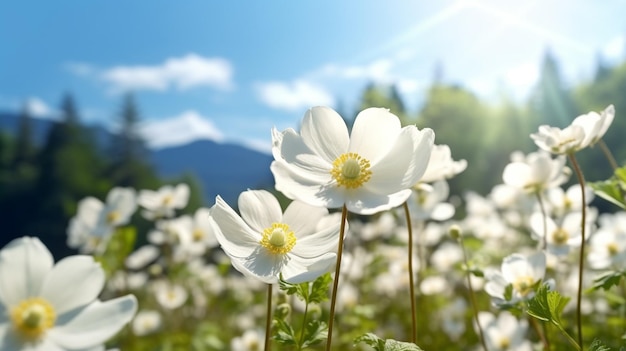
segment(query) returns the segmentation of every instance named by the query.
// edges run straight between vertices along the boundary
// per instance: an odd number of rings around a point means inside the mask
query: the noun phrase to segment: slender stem
[[[542,331],[539,327],[539,325],[537,319],[533,317],[529,316],[528,319],[538,335],[544,347],[544,350],[548,351],[550,350],[550,346],[549,342],[547,338],[547,334],[545,333],[546,329],[545,327],[545,323],[542,323],[543,329],[543,333]]]
[[[597,143],[600,147],[605,156],[610,164],[614,172],[619,167],[613,155],[603,139],[600,139]]]
[[[547,247],[547,235],[548,237],[547,228],[547,215],[543,202],[543,201],[540,190],[535,193],[540,207],[541,212],[543,216],[543,235],[542,248],[544,251]]]
[[[579,260],[579,279],[578,283],[576,315],[577,319],[578,339],[578,343],[581,349],[583,346],[582,321],[582,315],[581,311],[582,299],[583,271],[584,259],[585,239],[586,217],[586,199],[585,182],[583,174],[573,152],[568,155],[577,176],[581,188],[582,196],[582,209],[581,232],[581,242]]]
[[[342,209],[342,215],[337,253],[337,258],[336,267],[331,298],[330,313],[329,317],[328,330],[328,334],[326,347],[326,351],[330,351],[332,342],[332,336],[334,320],[336,298],[340,272],[341,261],[343,249],[343,244],[345,231],[345,227],[347,218],[347,207],[344,205]]]
[[[265,342],[264,351],[271,351],[271,331],[272,309],[272,284],[268,284],[267,295],[267,304],[266,319]]]
[[[408,229],[408,262],[409,284],[410,295],[411,315],[412,324],[411,331],[411,342],[415,344],[417,343],[417,328],[416,305],[416,298],[414,286],[413,258],[413,238],[412,227],[409,208],[406,201],[403,205],[405,213],[407,229]]]
[[[462,235],[458,239],[460,245],[462,249],[464,262],[466,269],[466,276],[469,292],[469,296],[473,311],[474,317],[479,333],[480,340],[483,348],[486,351],[488,350],[485,339],[483,330],[478,318],[478,308],[475,296],[473,287],[472,286],[470,273],[469,268],[469,262],[467,253],[464,245]]]
[[[309,303],[307,298],[307,300],[305,305],[305,309],[304,311],[302,324],[301,329],[301,333],[298,344],[298,350],[302,350],[302,345],[303,343],[306,326],[306,322],[307,318]]]

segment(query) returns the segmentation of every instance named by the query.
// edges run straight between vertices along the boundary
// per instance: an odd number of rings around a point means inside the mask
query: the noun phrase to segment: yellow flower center
[[[111,211],[113,212],[109,212],[106,217],[106,220],[108,224],[111,224],[115,222],[121,217],[120,213],[116,211]]]
[[[607,250],[609,254],[609,255],[614,256],[619,253],[619,248],[617,244],[615,243],[609,243],[607,246]]]
[[[49,329],[53,327],[56,319],[56,314],[54,308],[45,300],[41,298],[30,298],[23,301],[18,305],[10,309],[10,317],[13,325],[18,334],[26,340],[33,341],[40,339],[45,333]]]
[[[533,291],[534,281],[532,277],[528,276],[523,276],[518,278],[517,278],[515,282],[512,284],[514,289],[522,296],[526,296],[527,295],[532,291]]]
[[[337,182],[339,186],[344,186],[349,189],[358,188],[368,181],[371,177],[372,172],[370,170],[370,162],[356,153],[345,153],[334,160],[332,169],[330,172],[332,176]]]
[[[561,228],[557,228],[552,234],[552,239],[554,243],[558,245],[562,245],[566,243],[569,238],[569,235],[567,231]]]
[[[511,342],[509,338],[505,337],[502,337],[498,342],[498,346],[499,350],[507,350],[510,346]]]
[[[203,240],[205,236],[203,231],[199,229],[195,229],[192,233],[192,237],[193,241],[198,242]]]
[[[295,234],[290,229],[288,225],[283,223],[273,223],[272,226],[265,229],[262,234],[262,238],[260,244],[274,254],[285,254],[291,251],[296,242]]]

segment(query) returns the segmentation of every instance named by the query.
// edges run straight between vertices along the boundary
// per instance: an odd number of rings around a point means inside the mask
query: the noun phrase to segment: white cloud
[[[393,77],[390,71],[394,65],[394,61],[387,58],[382,58],[363,65],[350,65],[346,66],[333,64],[329,64],[325,66],[320,70],[321,74],[325,76],[336,77],[351,79],[365,79],[374,81],[380,83],[389,83]]]
[[[535,63],[525,63],[513,67],[506,72],[505,73],[504,78],[511,87],[516,90],[526,90],[531,88],[535,84],[536,84],[539,78],[539,66]]]
[[[86,63],[80,62],[70,62],[65,65],[66,69],[70,71],[72,73],[78,76],[88,76],[92,75],[95,71],[94,67],[91,65]]]
[[[52,108],[42,100],[36,97],[31,97],[26,100],[26,107],[28,111],[33,117],[43,118],[58,119],[58,111]]]
[[[145,139],[149,147],[155,149],[173,146],[182,145],[200,139],[206,139],[219,142],[223,141],[223,135],[208,118],[204,117],[194,110],[188,110],[177,116],[162,120],[156,120],[142,123],[140,127],[140,132]]]
[[[291,111],[318,105],[332,105],[334,101],[333,97],[325,90],[321,87],[304,80],[296,80],[290,83],[276,81],[257,84],[257,93],[260,100],[271,107]]]
[[[111,89],[116,92],[131,90],[151,90],[164,91],[174,87],[180,90],[184,90],[196,87],[205,86],[213,87],[218,89],[227,90],[234,87],[232,66],[230,62],[222,58],[207,58],[194,54],[189,54],[183,57],[167,59],[164,63],[157,65],[119,66],[101,71],[100,78],[111,85]],[[78,74],[90,74],[89,65],[71,64],[69,69]]]

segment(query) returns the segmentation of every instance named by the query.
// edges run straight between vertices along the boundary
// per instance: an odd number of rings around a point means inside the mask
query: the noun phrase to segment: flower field
[[[602,139],[616,116],[612,104],[602,111],[579,115],[564,129],[542,124],[531,136],[538,149],[526,155],[513,149],[505,169],[492,169],[503,177],[485,197],[467,188],[463,194],[450,194],[448,180],[462,176],[468,162],[454,159],[455,150],[437,142],[437,130],[401,125],[400,119],[383,107],[361,110],[350,129],[335,110],[318,106],[306,111],[299,130],[271,130],[275,189],[252,189],[242,192],[237,204],[227,204],[219,195],[210,207],[199,208],[192,216],[179,214],[188,204],[191,189],[184,183],[168,185],[155,190],[114,187],[105,198],[86,197],[67,227],[67,245],[81,253],[54,263],[50,252],[36,237],[16,239],[0,251],[0,305],[3,311],[0,323],[0,350],[196,350],[201,351],[316,350],[620,350],[626,336],[626,212],[626,169],[617,164]],[[592,148],[614,176],[604,181],[587,182],[576,158],[578,151]],[[601,211],[593,204],[609,202],[613,211]],[[139,216],[149,225],[137,226],[132,217]]]

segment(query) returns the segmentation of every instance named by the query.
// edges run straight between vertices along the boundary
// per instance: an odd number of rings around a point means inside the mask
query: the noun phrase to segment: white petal
[[[348,150],[349,141],[350,141],[347,127],[344,121],[339,114],[330,108],[326,107],[314,107],[306,112],[302,122],[301,133],[304,143],[316,154],[331,164],[335,159]]]
[[[241,193],[238,199],[238,205],[241,216],[246,223],[254,230],[260,233],[265,229],[269,227],[274,223],[278,223],[282,222],[282,209],[276,197],[266,190],[249,190]]]
[[[251,273],[264,281],[271,281],[272,278],[277,278],[285,265],[288,264],[289,257],[285,255],[278,255],[272,254],[266,249],[262,247],[258,247],[250,256],[238,261]]]
[[[434,135],[429,128],[419,132],[414,128],[403,128],[392,149],[381,159],[371,167],[372,174],[371,179],[364,185],[373,192],[384,194],[391,194],[411,187],[417,183],[426,170],[432,149],[434,139]]]
[[[531,171],[529,165],[525,163],[521,162],[514,162],[506,165],[503,172],[503,179],[504,183],[519,188],[523,188],[527,185],[530,178]]]
[[[345,195],[343,191],[330,183],[332,179],[330,173],[324,176],[328,179],[325,183],[321,183],[317,180],[306,177],[296,172],[283,161],[273,161],[270,167],[275,179],[275,188],[289,198],[300,200],[310,205],[314,206],[330,208],[337,208],[343,206],[345,199]]]
[[[38,238],[28,237],[15,239],[7,244],[0,252],[0,299],[4,304],[9,306],[18,304],[22,300],[29,297],[38,296],[45,277],[52,268],[54,261],[52,255],[42,242]]]
[[[373,163],[378,162],[379,159],[385,155],[392,146],[394,141],[397,139],[401,129],[400,119],[384,108],[369,108],[360,112],[357,116],[351,133],[349,151],[358,153],[369,160]]]
[[[291,252],[294,255],[306,258],[312,258],[331,252],[336,252],[339,238],[340,226],[340,221],[337,221],[330,226],[322,229],[319,231],[302,238],[297,238],[296,244]]]
[[[99,263],[95,262],[92,256],[77,255],[67,257],[58,262],[48,274],[41,289],[41,296],[51,303],[54,307],[57,314],[62,314],[75,308],[83,306],[95,300],[100,293],[104,285],[105,279],[105,275]]]
[[[217,239],[225,252],[230,255],[237,257],[248,257],[259,245],[261,238],[261,234],[253,231],[221,197],[217,195],[216,203],[211,209],[211,215],[212,221],[216,224],[214,227]]]
[[[72,349],[90,348],[101,344],[108,340],[130,321],[135,314],[137,309],[137,299],[132,295],[125,296],[104,302],[96,301],[88,306],[66,324],[56,326],[48,332],[48,337],[55,342],[65,348]]]
[[[315,232],[316,227],[319,222],[324,216],[328,215],[328,210],[324,207],[312,206],[297,200],[289,204],[283,216],[283,223],[288,224],[295,234],[298,239]]]
[[[254,273],[247,268],[244,264],[245,260],[243,259],[231,257],[231,262],[234,268],[245,276],[249,278],[256,279],[268,284],[275,284],[278,280],[278,275],[259,276]]]
[[[332,161],[328,161],[313,152],[304,142],[301,136],[297,135],[294,130],[287,130],[282,135],[280,147],[280,152],[275,151],[274,156],[276,160],[283,160],[292,167],[304,176],[311,179],[315,179],[319,183],[323,184],[329,181],[329,173],[332,168]]]
[[[312,259],[305,259],[296,257],[292,257],[292,260],[282,269],[283,278],[289,283],[296,284],[313,281],[320,276],[330,271],[336,264],[336,253],[328,253],[328,254]]]
[[[383,195],[369,191],[370,190],[364,188],[359,190],[358,193],[354,192],[348,194],[348,198],[346,202],[346,207],[350,212],[363,215],[370,215],[399,206],[407,200],[411,194],[411,190],[407,189],[388,195]]]

